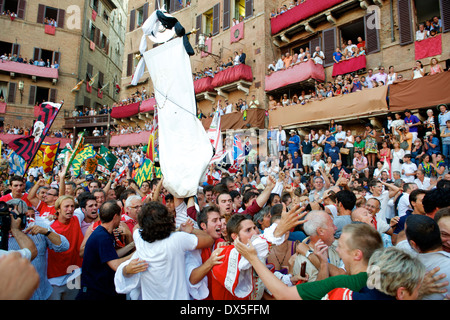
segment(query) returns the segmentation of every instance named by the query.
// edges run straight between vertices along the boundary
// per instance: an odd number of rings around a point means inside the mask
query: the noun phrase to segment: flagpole
[[[76,155],[76,150],[77,150],[80,143],[81,143],[83,136],[84,138],[85,131],[82,131],[81,134],[78,139],[75,145],[74,146],[73,151],[70,158],[69,159],[66,166],[65,171],[64,173],[66,174],[69,167]]]

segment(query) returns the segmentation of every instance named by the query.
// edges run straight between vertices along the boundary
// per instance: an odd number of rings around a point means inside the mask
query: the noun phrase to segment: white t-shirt
[[[150,243],[142,239],[139,230],[134,230],[133,237],[136,247],[136,251],[130,259],[122,263],[118,268],[115,274],[115,284],[117,293],[130,293],[132,300],[190,300],[186,276],[185,253],[196,249],[198,243],[198,239],[195,235],[184,232],[174,232],[167,238]],[[148,263],[148,267],[146,271],[132,275],[128,277],[123,276],[123,268],[132,260],[137,258],[144,260]]]
[[[411,162],[412,163],[403,163],[401,168],[402,172],[402,178],[404,182],[414,182],[415,177],[414,175],[406,176],[406,174],[411,173],[413,173],[417,171],[417,166],[416,164]]]

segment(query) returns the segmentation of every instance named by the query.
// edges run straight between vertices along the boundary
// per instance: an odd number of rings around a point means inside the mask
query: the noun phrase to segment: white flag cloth
[[[213,149],[206,131],[197,116],[195,98],[190,60],[183,43],[183,38],[178,37],[144,53],[144,58],[152,80],[158,109],[159,133],[159,158],[164,182],[163,186],[176,198],[185,198],[196,195],[199,184],[207,169],[213,154]]]

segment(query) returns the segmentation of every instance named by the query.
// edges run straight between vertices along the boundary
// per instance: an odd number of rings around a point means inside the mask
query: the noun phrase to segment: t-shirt
[[[413,115],[411,115],[411,116],[404,119],[405,124],[414,124],[420,122],[419,118],[417,116]],[[418,126],[411,126],[410,128],[409,126],[409,131],[413,133],[414,132],[418,132]]]
[[[336,288],[347,288],[353,291],[359,291],[365,287],[367,282],[368,276],[366,272],[362,272],[355,275],[340,275],[327,278],[319,281],[309,282],[303,283],[296,286],[298,292],[300,296],[303,300],[319,300],[323,298],[326,294]]]
[[[82,287],[86,287],[100,292],[108,296],[116,296],[117,294],[115,288],[114,281],[115,271],[108,266],[108,262],[119,258],[114,245],[115,241],[113,234],[111,234],[100,224],[92,233],[88,239],[85,247],[82,266],[83,271],[81,277],[81,283]]]
[[[48,206],[45,202],[41,201],[40,201],[36,209],[39,211],[41,217],[45,218],[49,216],[50,215],[56,215],[56,210],[54,206]]]
[[[0,198],[0,202],[1,201],[7,202],[13,199],[12,194],[13,193],[8,193]],[[33,206],[29,201],[27,197],[28,197],[28,194],[26,193],[24,193],[21,198],[21,200],[25,201],[29,207],[33,207]]]
[[[401,167],[402,173],[402,179],[406,182],[414,182],[415,176],[413,175],[406,176],[406,174],[408,174],[413,173],[417,171],[417,166],[416,164],[412,162],[410,163],[406,163],[404,162]]]

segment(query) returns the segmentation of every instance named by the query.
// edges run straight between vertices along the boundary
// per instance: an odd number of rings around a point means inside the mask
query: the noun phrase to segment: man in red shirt
[[[127,224],[132,234],[133,232],[134,227],[137,223],[138,213],[139,213],[143,205],[143,203],[141,197],[137,195],[130,195],[127,199],[125,203],[125,213],[126,214],[122,215],[121,221],[123,221]]]
[[[0,200],[6,202],[13,199],[20,199],[24,200],[27,204],[28,206],[32,206],[32,205],[28,199],[28,194],[24,192],[25,185],[24,180],[21,176],[12,176],[9,181],[11,192],[1,197]]]
[[[42,187],[46,186],[46,183],[44,179],[39,179],[31,189],[28,195],[28,200],[32,205],[39,213],[42,218],[47,218],[51,220],[56,217],[55,203],[59,196],[59,191],[54,188],[49,188],[44,195],[42,201],[38,199],[37,195],[37,191]]]

